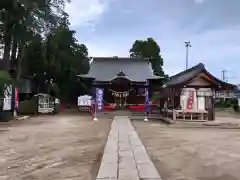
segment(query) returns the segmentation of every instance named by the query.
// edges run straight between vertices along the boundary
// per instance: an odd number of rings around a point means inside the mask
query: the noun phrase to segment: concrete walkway
[[[115,116],[112,125],[105,148],[100,168],[98,173],[97,180],[161,180],[161,178],[149,157],[137,134],[132,125],[128,117],[124,116]]]

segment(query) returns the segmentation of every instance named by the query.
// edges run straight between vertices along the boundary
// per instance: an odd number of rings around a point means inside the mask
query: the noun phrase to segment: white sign
[[[4,110],[11,110],[11,106],[12,102],[11,104],[12,98],[12,86],[11,85],[7,87],[4,94],[3,111]]]
[[[92,97],[87,95],[83,95],[85,96],[79,96],[78,99],[78,106],[91,106],[91,101]]]
[[[197,90],[197,96],[213,96],[213,92],[211,88],[201,88]]]

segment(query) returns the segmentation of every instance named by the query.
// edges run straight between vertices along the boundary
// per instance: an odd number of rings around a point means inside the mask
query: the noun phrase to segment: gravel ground
[[[161,175],[163,180],[240,180],[240,133],[239,129],[196,128],[174,128],[158,122],[153,122],[133,121],[133,124],[157,169]]]
[[[6,123],[1,123],[0,126],[0,180],[72,180],[95,180],[99,168],[104,147],[110,127],[111,121],[110,119],[101,119],[97,122],[93,122],[90,117],[75,115],[60,115],[56,116],[43,116],[20,121],[13,121]]]

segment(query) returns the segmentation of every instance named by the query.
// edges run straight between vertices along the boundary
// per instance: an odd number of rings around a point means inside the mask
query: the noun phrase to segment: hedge
[[[13,119],[13,115],[11,111],[0,111],[0,122],[5,122],[9,121]]]
[[[20,101],[19,104],[18,113],[20,114],[24,114],[33,115],[37,113],[37,103],[36,98],[33,98],[29,100]]]

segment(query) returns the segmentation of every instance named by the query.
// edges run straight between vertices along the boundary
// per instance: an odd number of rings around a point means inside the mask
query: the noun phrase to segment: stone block
[[[119,163],[119,169],[118,174],[119,172],[118,176],[119,174],[119,180],[139,180],[138,172],[134,161],[132,160],[126,160]]]
[[[138,164],[141,163],[151,163],[151,161],[144,147],[142,146],[135,146],[134,150],[133,151],[136,163]]]
[[[105,153],[112,152],[117,152],[118,150],[118,146],[117,142],[109,141],[108,141],[104,149],[104,153],[107,152]]]
[[[142,164],[137,164],[137,167],[140,179],[161,179],[156,169],[152,163],[140,163]]]
[[[118,152],[116,151],[114,152],[113,150],[112,152],[110,151],[108,152],[104,152],[102,159],[102,162],[110,162],[115,163],[113,162],[118,163]]]
[[[98,174],[97,179],[117,179],[118,169],[118,165],[117,163],[105,162],[103,161],[101,164]]]
[[[138,146],[142,145],[142,143],[139,138],[140,137],[134,137],[130,136],[129,138],[130,140],[130,144],[133,146]]]

